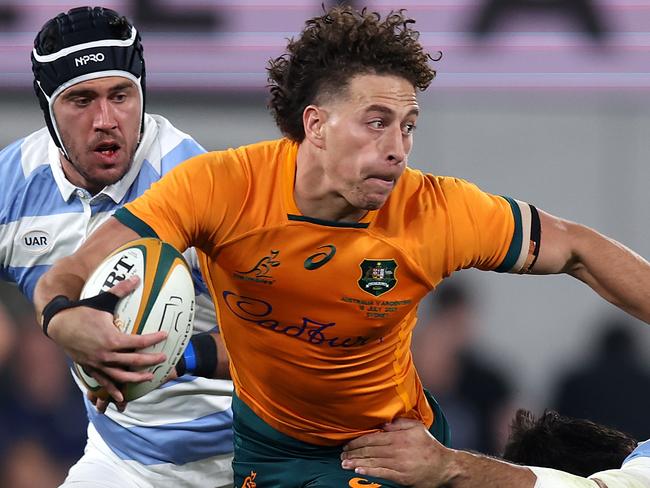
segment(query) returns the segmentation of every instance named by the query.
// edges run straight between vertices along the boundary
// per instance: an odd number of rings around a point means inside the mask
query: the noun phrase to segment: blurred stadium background
[[[624,0],[425,0],[369,1],[354,4],[382,12],[404,7],[415,20],[425,46],[432,52],[442,51],[444,57],[434,64],[439,74],[420,101],[422,109],[410,165],[433,173],[463,177],[489,191],[528,201],[549,212],[590,225],[650,258],[650,191],[650,21],[650,1]],[[303,28],[304,20],[322,12],[321,1],[107,0],[101,3],[128,16],[142,33],[147,64],[148,112],[163,114],[209,149],[223,149],[279,135],[266,109],[266,60],[282,53],[286,40]],[[470,286],[473,299],[475,332],[466,340],[476,355],[502,372],[510,389],[509,404],[539,410],[557,405],[558,379],[603,351],[598,345],[606,323],[622,316],[583,285],[567,277],[516,277],[470,271],[464,272],[462,286]],[[44,125],[33,91],[29,57],[35,33],[49,17],[83,3],[49,0],[1,0],[0,5],[0,143],[2,147]],[[11,287],[0,286],[0,298],[10,314],[5,330],[19,329],[14,343],[9,333],[0,334],[1,403],[0,444],[14,446],[22,427],[11,413],[13,369],[32,324],[29,312]],[[620,386],[633,380],[623,371],[611,381],[602,380],[600,396],[622,406],[648,401],[647,384],[635,385],[642,398],[619,396]],[[622,325],[632,335],[629,346],[645,352],[650,347],[650,329],[633,319]],[[420,308],[423,323],[437,310],[429,300]],[[35,354],[39,372],[49,368],[42,355]],[[640,370],[650,367],[648,356],[640,353]],[[3,361],[2,344],[9,344],[9,357]],[[650,436],[650,422],[638,435]],[[24,486],[46,486],[33,480]],[[27,457],[23,449],[13,459]]]

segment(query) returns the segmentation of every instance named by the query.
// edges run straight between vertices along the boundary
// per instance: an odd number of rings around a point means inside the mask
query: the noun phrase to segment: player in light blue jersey
[[[145,67],[139,33],[126,19],[110,9],[79,7],[48,21],[37,35],[32,56],[35,90],[48,125],[0,151],[0,279],[16,283],[31,301],[37,280],[56,260],[74,252],[94,229],[110,217],[115,210],[140,195],[164,174],[187,158],[206,152],[194,139],[172,126],[164,117],[145,113]],[[86,399],[89,422],[86,453],[70,471],[63,487],[224,487],[232,485],[231,381],[184,376],[133,402],[122,412],[111,404],[103,415]],[[214,309],[194,262],[199,307],[194,332],[205,332],[216,328]],[[75,361],[88,365],[62,337],[53,337]],[[110,353],[110,345],[102,345],[99,337],[97,355]]]

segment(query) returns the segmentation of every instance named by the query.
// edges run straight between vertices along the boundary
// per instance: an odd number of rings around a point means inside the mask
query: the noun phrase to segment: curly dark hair
[[[403,77],[421,90],[426,90],[436,73],[429,65],[429,60],[438,60],[426,53],[418,40],[419,32],[410,27],[415,21],[405,16],[404,11],[390,12],[383,21],[379,13],[363,10],[359,12],[348,6],[332,7],[325,15],[309,19],[299,38],[290,40],[285,54],[270,61],[268,68],[270,95],[269,106],[277,124],[284,135],[297,142],[302,142],[305,136],[302,120],[302,113],[309,104],[322,102],[324,97],[331,96],[347,86],[352,77],[359,74],[385,74]]]
[[[521,408],[516,414],[511,427],[511,434],[502,457],[508,461],[521,464],[559,469],[576,475],[585,477],[602,470],[620,468],[623,461],[636,447],[637,441],[625,433],[585,419],[579,419],[563,416],[553,410],[547,410],[537,421],[532,413]]]

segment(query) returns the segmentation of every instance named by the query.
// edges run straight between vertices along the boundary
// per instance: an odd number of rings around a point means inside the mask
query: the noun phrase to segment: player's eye
[[[408,123],[410,124],[405,124],[403,128],[403,131],[405,135],[412,135],[416,128],[416,125],[413,123]]]
[[[73,100],[74,104],[79,107],[83,107],[87,106],[91,103],[91,99],[87,97],[78,97]]]

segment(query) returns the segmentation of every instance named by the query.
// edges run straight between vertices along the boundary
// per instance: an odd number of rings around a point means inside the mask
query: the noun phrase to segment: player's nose
[[[384,140],[384,149],[387,161],[393,164],[400,164],[406,159],[407,153],[407,147],[404,134],[400,127],[397,124],[386,129]]]
[[[113,129],[117,127],[117,120],[114,108],[108,99],[99,99],[95,101],[94,111],[93,127],[98,130],[102,130]]]

